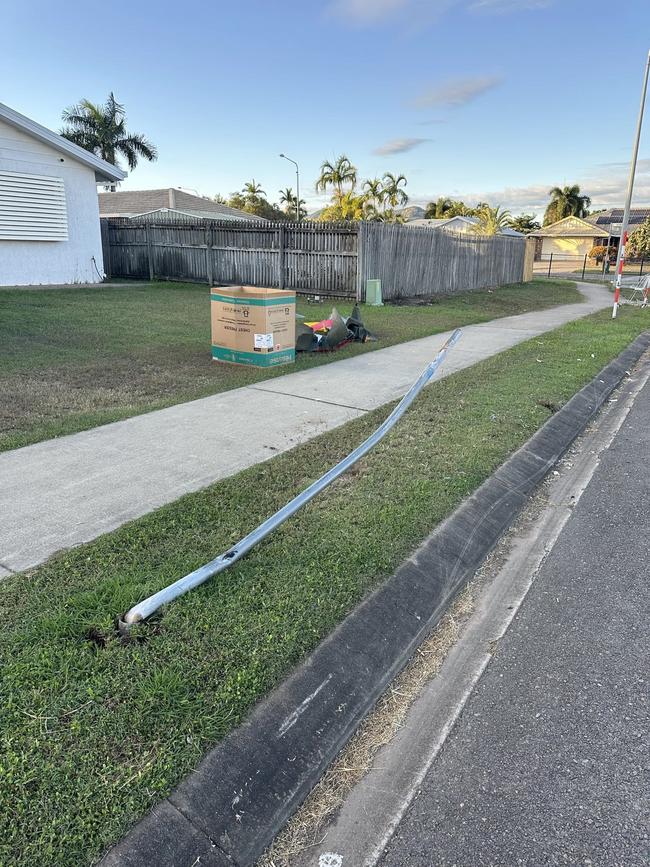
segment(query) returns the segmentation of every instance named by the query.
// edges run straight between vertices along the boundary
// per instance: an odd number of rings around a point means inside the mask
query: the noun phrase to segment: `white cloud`
[[[549,191],[555,185],[563,186],[565,182],[551,181],[543,184],[538,183],[519,187],[505,187],[497,190],[441,191],[426,197],[414,196],[410,200],[415,204],[424,204],[446,194],[455,199],[460,199],[471,205],[483,200],[493,206],[500,205],[515,213],[526,212],[542,215],[549,202]],[[623,207],[628,181],[624,172],[605,174],[593,172],[600,167],[596,167],[577,179],[582,192],[591,198],[591,210],[614,207]],[[638,160],[643,167],[637,174],[634,190],[633,206],[643,206],[650,205],[650,160]],[[626,164],[607,164],[614,166]]]
[[[389,141],[375,149],[373,153],[377,155],[392,155],[406,152],[429,140],[424,138],[401,138]]]
[[[629,171],[630,163],[629,162],[612,162],[599,164],[602,167],[610,170],[619,171]],[[637,174],[641,174],[650,172],[650,158],[641,158],[637,160],[636,170]]]
[[[450,80],[440,85],[427,89],[414,102],[415,108],[428,108],[434,106],[458,107],[468,103],[500,84],[502,80],[499,76],[477,76]]]

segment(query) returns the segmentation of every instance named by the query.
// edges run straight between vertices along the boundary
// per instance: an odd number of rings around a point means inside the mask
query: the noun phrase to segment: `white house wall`
[[[103,264],[97,192],[94,170],[40,142],[0,120],[0,171],[18,172],[62,178],[65,186],[68,226],[68,241],[0,240],[0,285],[24,285],[94,283],[100,280],[92,261],[94,256],[98,271],[103,272]]]
[[[581,258],[591,250],[594,245],[594,238],[576,237],[543,237],[541,255],[546,258],[551,254],[558,258]],[[601,242],[606,245],[606,239]]]

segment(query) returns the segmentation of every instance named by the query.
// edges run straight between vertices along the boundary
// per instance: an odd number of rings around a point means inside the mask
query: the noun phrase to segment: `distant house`
[[[566,258],[583,258],[595,245],[619,246],[623,215],[623,209],[610,209],[584,218],[570,216],[530,233],[529,237],[536,238],[535,259],[548,258],[552,253],[556,259]],[[629,225],[631,231],[638,227],[650,214],[650,208],[636,208],[631,210]]]
[[[126,177],[126,173],[0,102],[0,285],[99,283],[103,275],[103,265],[97,192],[97,183],[119,182]]]
[[[162,219],[172,219],[177,216],[205,219],[261,221],[265,219],[186,192],[177,188],[163,188],[150,190],[103,192],[99,193],[99,211],[101,217],[136,217]]]
[[[426,219],[416,219],[408,221],[405,225],[417,227],[427,227],[435,229],[440,229],[448,232],[466,234],[474,234],[477,225],[480,221],[478,217],[462,216],[455,216],[450,218]],[[498,234],[524,238],[523,234],[508,227],[503,227]]]

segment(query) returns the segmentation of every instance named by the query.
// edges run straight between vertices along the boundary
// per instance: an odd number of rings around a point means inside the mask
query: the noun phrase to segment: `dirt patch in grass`
[[[206,286],[162,283],[42,291],[12,290],[0,292],[0,451],[81,430],[173,404],[205,396],[442,331],[464,324],[489,320],[496,317],[582,300],[573,283],[562,281],[537,281],[435,300],[422,308],[390,307],[363,309],[366,325],[378,335],[380,342],[347,346],[335,353],[300,355],[295,365],[265,370],[217,364],[210,359],[209,296]],[[332,304],[313,304],[299,300],[299,312],[318,320],[329,314]],[[338,304],[344,314],[351,311],[351,302]]]
[[[53,867],[90,864],[158,801],[277,683],[466,496],[551,415],[540,399],[561,405],[650,323],[650,312],[624,309],[615,321],[608,311],[570,324],[433,384],[425,390],[392,433],[364,458],[356,478],[323,493],[229,571],[167,607],[154,626],[141,626],[145,641],[123,642],[114,630],[114,618],[136,602],[225,550],[357,445],[384,418],[391,407],[381,408],[288,452],[166,506],[87,545],[63,553],[30,573],[6,578],[0,585],[0,653],[3,669],[0,709],[0,864],[47,864]]]

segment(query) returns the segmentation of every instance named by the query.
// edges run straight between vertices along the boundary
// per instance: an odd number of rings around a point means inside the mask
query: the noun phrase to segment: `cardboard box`
[[[270,367],[295,361],[295,293],[276,289],[245,286],[211,288],[212,358],[219,361],[263,367]]]

